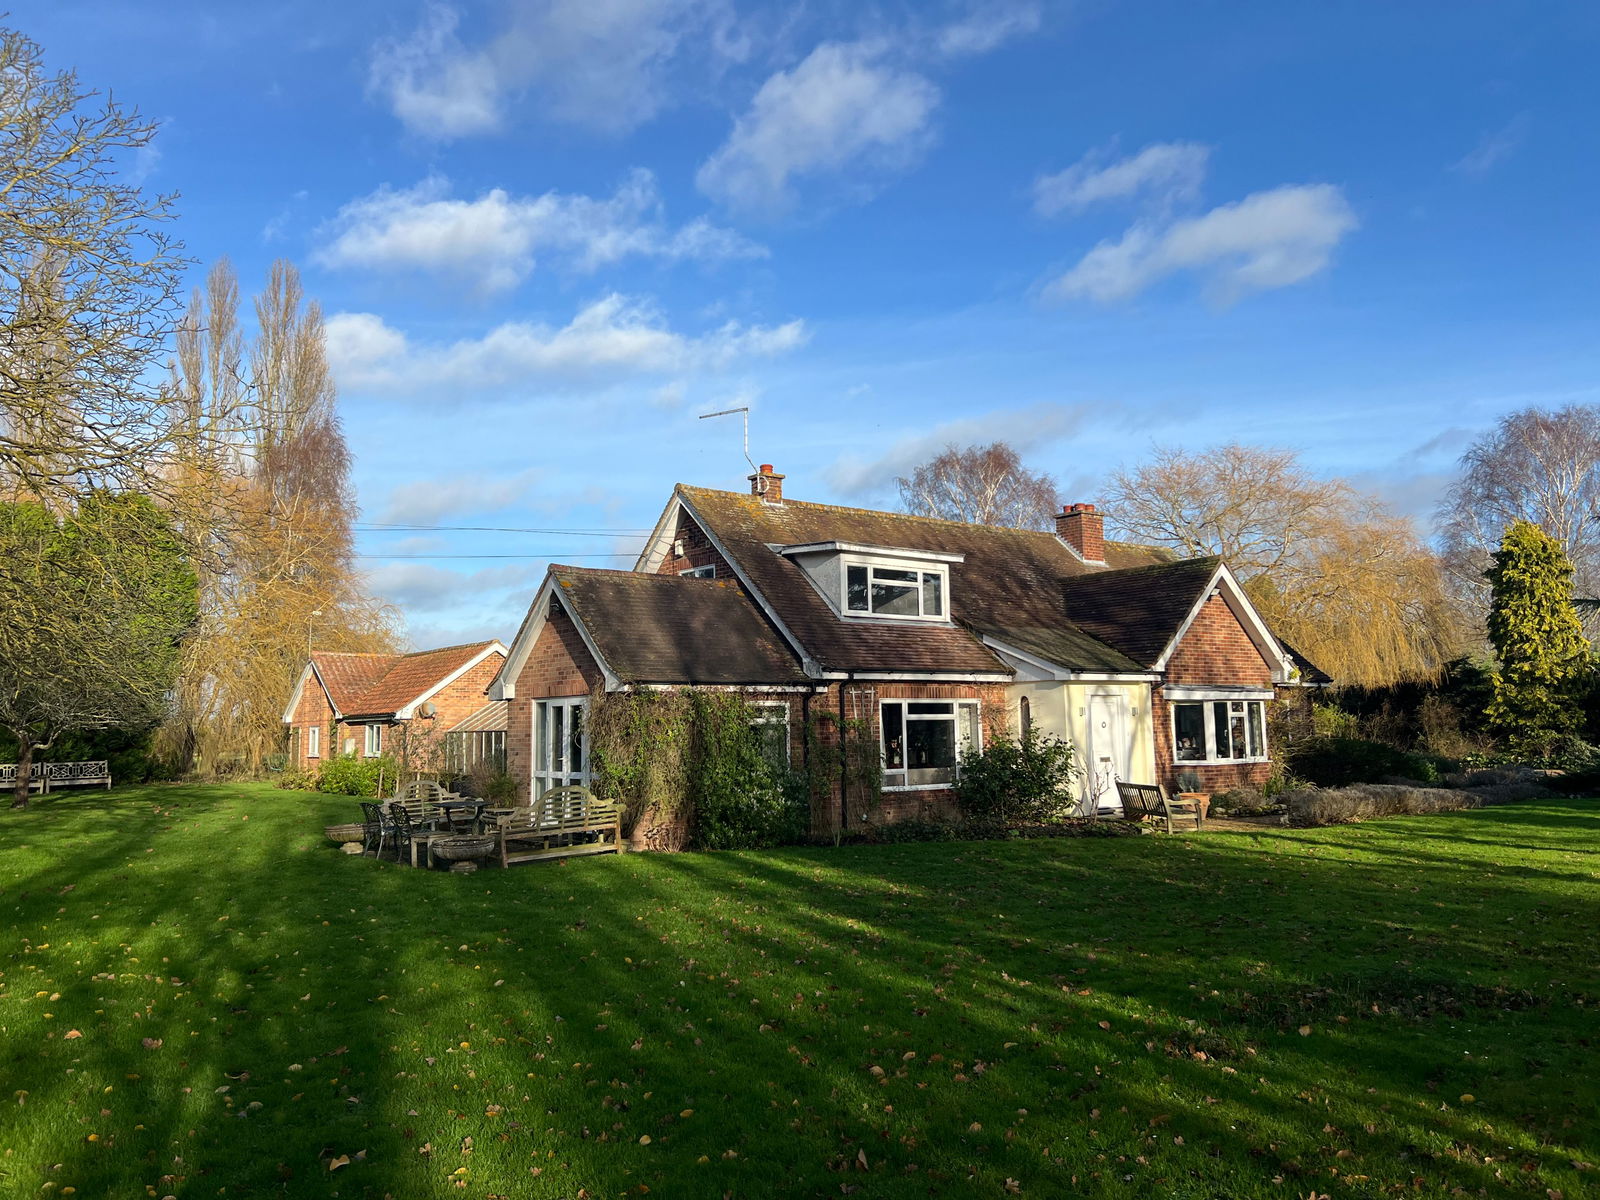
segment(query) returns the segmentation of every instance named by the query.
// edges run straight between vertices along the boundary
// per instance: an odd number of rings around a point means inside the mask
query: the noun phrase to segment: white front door
[[[1115,784],[1117,780],[1129,781],[1133,750],[1127,698],[1119,693],[1090,695],[1087,709],[1089,736],[1085,809],[1086,815],[1120,810],[1121,806]]]
[[[534,761],[532,799],[536,800],[552,788],[570,785],[588,785],[591,779],[588,759],[589,739],[584,719],[586,696],[537,700],[533,707],[533,739]]]

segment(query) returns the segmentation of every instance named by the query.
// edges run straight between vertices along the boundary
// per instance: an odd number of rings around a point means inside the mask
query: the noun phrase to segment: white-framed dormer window
[[[371,758],[380,756],[382,751],[382,725],[370,724],[365,727],[365,740],[364,749],[365,757]]]
[[[320,757],[320,726],[308,726],[306,732],[306,757],[311,758]]]
[[[982,750],[978,701],[927,701],[907,700],[880,700],[880,736],[885,790],[950,788],[956,783],[961,762],[967,755]]]
[[[716,568],[714,564],[708,564],[700,566],[693,567],[680,571],[679,576],[687,578],[695,578],[714,579],[716,575]]]
[[[1266,732],[1266,701],[1261,699],[1218,697],[1186,697],[1171,703],[1174,762],[1178,764],[1199,764],[1268,761]]]
[[[944,567],[892,566],[846,561],[844,575],[844,609],[845,613],[905,619],[945,619],[948,611],[948,572]]]

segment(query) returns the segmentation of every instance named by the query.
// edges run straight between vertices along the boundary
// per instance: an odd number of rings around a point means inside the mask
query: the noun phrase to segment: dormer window
[[[963,554],[936,550],[833,541],[771,546],[773,551],[796,562],[816,589],[840,616],[853,619],[883,619],[941,622],[950,622],[950,568],[964,560]]]
[[[923,570],[849,563],[846,569],[845,611],[887,617],[942,619],[945,615],[946,574],[944,570]]]

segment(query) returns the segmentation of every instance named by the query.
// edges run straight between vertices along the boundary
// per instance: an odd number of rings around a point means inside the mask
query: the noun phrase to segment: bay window
[[[942,701],[886,700],[880,704],[880,735],[885,788],[942,788],[954,785],[962,758],[981,749],[978,701]]]
[[[1173,702],[1171,706],[1174,758],[1177,763],[1211,763],[1265,761],[1268,756],[1265,731],[1266,701],[1262,699],[1196,698]]]

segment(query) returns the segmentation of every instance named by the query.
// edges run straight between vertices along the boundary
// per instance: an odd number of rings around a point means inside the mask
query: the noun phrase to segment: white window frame
[[[981,753],[983,736],[981,702],[975,699],[958,699],[898,697],[879,700],[879,719],[880,761],[883,772],[883,792],[946,790],[955,787],[959,780],[962,763],[970,753]],[[916,720],[948,720],[954,725],[953,736],[956,758],[954,766],[955,780],[942,783],[906,783],[909,767],[891,768],[886,764],[888,759],[884,713],[889,706],[901,706],[904,710],[901,714],[902,735],[909,741],[908,723],[911,718],[907,706],[913,704],[947,704],[951,706],[950,715],[917,714]],[[971,726],[976,732],[976,745],[969,747],[961,741],[962,708],[972,709]],[[893,782],[896,776],[901,782]]]
[[[369,758],[380,757],[382,753],[383,732],[383,726],[376,724],[369,724],[364,727],[364,757]]]
[[[585,718],[589,701],[588,695],[564,697],[546,697],[535,700],[532,707],[531,745],[533,750],[532,798],[536,800],[547,791],[560,786],[588,786],[592,779],[592,767],[590,737]],[[579,770],[571,770],[567,761],[566,749],[570,746],[570,732],[575,714],[581,723],[580,753],[583,761]],[[558,759],[554,753],[555,747],[548,735],[552,722],[552,714],[559,710],[562,714],[562,752]]]
[[[1208,693],[1192,693],[1186,690],[1183,694],[1169,699],[1171,750],[1174,765],[1180,768],[1189,767],[1264,763],[1270,761],[1270,747],[1268,743],[1268,696],[1222,692]],[[1214,706],[1219,703],[1243,704],[1247,735],[1250,727],[1250,705],[1257,705],[1260,709],[1260,755],[1218,757]],[[1179,705],[1196,704],[1201,706],[1205,744],[1205,758],[1179,758],[1177,717]]]
[[[716,575],[716,567],[714,563],[683,569],[678,572],[680,577],[691,578],[701,578],[714,579]]]
[[[845,616],[860,619],[950,623],[951,596],[949,569],[943,564],[900,559],[854,556],[845,556],[841,558],[839,610]],[[919,611],[915,614],[901,614],[878,612],[871,608],[875,573],[880,571],[917,572],[919,577],[915,590]],[[867,602],[869,607],[865,610],[852,609],[849,605],[849,579],[852,566],[867,569]],[[934,575],[939,578],[942,612],[933,615],[923,611],[924,582],[921,576]],[[907,586],[904,580],[886,580],[890,585]]]
[[[783,759],[785,767],[792,766],[792,751],[790,721],[790,703],[785,700],[749,702],[749,707],[752,711],[751,727],[780,725],[784,735],[784,750]]]
[[[306,728],[306,758],[320,758],[320,725],[311,725]]]

